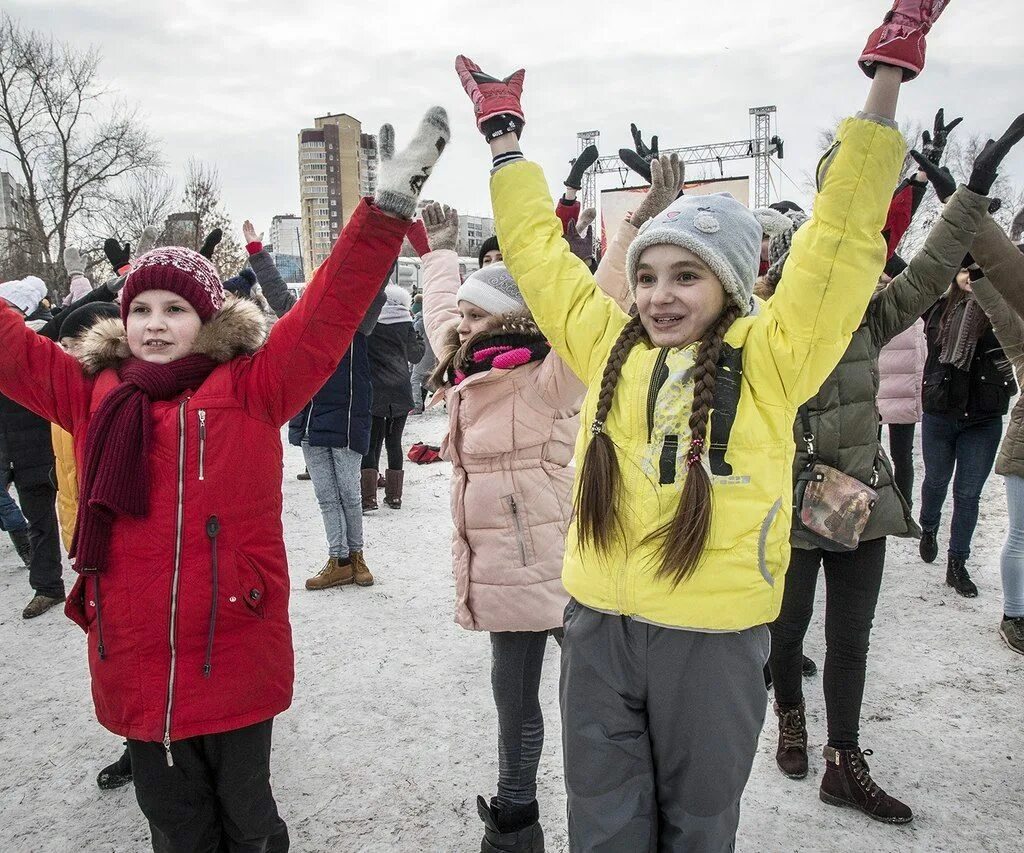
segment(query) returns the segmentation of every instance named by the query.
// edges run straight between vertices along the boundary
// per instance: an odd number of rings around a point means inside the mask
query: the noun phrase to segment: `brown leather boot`
[[[363,514],[378,511],[377,492],[377,486],[378,472],[373,469],[362,469],[361,474],[361,486],[362,510]]]
[[[807,733],[804,704],[782,711],[776,701],[774,709],[779,721],[779,735],[776,757],[777,765],[784,775],[792,779],[804,779],[808,772]]]
[[[862,751],[858,749],[838,750],[826,745],[823,752],[826,763],[826,770],[821,785],[819,794],[822,801],[829,804],[859,809],[874,820],[894,824],[906,824],[913,820],[912,810],[900,801],[886,794],[871,778],[865,757],[872,754],[871,750]]]
[[[352,551],[349,558],[351,561],[354,580],[357,586],[366,587],[373,585],[374,581],[374,577],[366,565],[362,551]]]
[[[384,500],[385,504],[394,509],[400,509],[402,505],[402,499],[404,479],[404,471],[387,469],[385,473],[385,495]]]
[[[306,590],[321,590],[353,583],[354,578],[353,567],[349,559],[341,561],[337,558],[329,557],[327,562],[318,574],[306,580],[305,585]]]

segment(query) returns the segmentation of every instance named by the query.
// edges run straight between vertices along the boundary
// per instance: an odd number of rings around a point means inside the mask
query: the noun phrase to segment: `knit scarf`
[[[550,344],[533,336],[517,334],[486,337],[470,350],[457,366],[453,363],[451,380],[453,385],[458,385],[468,376],[494,369],[511,369],[535,361],[543,360],[550,351]]]
[[[989,323],[987,316],[975,298],[971,296],[954,307],[940,329],[940,349],[939,362],[943,364],[949,364],[960,370],[968,370],[973,359],[977,343],[987,330]]]
[[[70,553],[79,572],[96,572],[104,569],[114,519],[118,514],[140,519],[147,514],[149,493],[148,462],[152,431],[151,402],[171,399],[187,389],[196,389],[218,364],[213,359],[200,355],[190,355],[166,364],[156,364],[133,358],[127,360],[117,372],[122,383],[106,395],[89,424],[87,431],[75,534]]]

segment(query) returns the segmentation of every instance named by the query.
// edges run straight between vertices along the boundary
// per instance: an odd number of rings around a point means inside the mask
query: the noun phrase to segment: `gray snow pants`
[[[712,853],[734,850],[741,796],[750,773],[768,700],[762,673],[771,645],[766,625],[734,633],[706,633],[659,627],[623,616],[604,614],[571,600],[566,609],[560,688],[570,851],[574,853]]]

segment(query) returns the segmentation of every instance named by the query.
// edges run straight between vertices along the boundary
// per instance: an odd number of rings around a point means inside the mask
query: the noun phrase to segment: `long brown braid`
[[[649,535],[645,541],[663,540],[662,561],[657,575],[671,579],[674,587],[691,575],[697,568],[703,556],[712,523],[712,492],[710,478],[701,460],[707,446],[707,429],[710,412],[713,407],[718,362],[725,334],[740,314],[739,306],[732,303],[723,311],[711,332],[702,341],[695,360],[693,401],[689,422],[691,437],[686,460],[686,478],[675,515],[671,521]]]
[[[578,522],[578,534],[582,545],[590,544],[603,551],[609,548],[616,533],[621,531],[621,523],[618,517],[621,475],[613,444],[604,429],[612,404],[615,389],[623,366],[634,345],[647,335],[638,315],[632,318],[623,328],[611,349],[602,377],[594,420],[590,427],[592,437],[584,456],[580,471],[580,485],[575,498],[575,511]]]

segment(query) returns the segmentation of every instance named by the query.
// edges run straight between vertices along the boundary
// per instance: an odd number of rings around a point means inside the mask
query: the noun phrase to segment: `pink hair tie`
[[[703,438],[694,438],[691,442],[687,457],[687,467],[691,468],[701,463],[701,460],[705,442]]]

